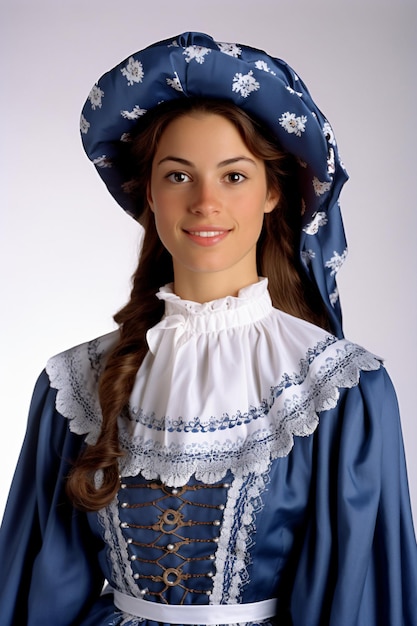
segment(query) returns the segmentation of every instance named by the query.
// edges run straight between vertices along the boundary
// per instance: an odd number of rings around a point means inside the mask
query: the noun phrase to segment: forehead
[[[191,152],[203,152],[208,156],[212,154],[229,156],[229,152],[234,154],[237,150],[240,154],[253,155],[247,146],[237,126],[225,116],[216,113],[193,111],[179,116],[168,123],[161,135],[157,147],[156,154],[168,150]]]

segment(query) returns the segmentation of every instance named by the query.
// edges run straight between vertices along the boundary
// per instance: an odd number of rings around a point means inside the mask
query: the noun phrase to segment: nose
[[[194,188],[192,197],[190,201],[190,210],[193,214],[208,215],[219,212],[221,209],[221,201],[217,187],[214,182],[206,180],[201,180],[196,182]]]

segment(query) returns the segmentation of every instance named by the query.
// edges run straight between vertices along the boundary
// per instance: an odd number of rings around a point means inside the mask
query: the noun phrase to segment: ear
[[[151,191],[151,187],[150,182],[148,182],[146,192],[146,196],[148,204],[152,212],[154,212],[154,204],[152,195]]]
[[[265,202],[264,213],[271,213],[276,207],[280,198],[280,194],[277,190],[272,189],[268,191],[266,200]]]

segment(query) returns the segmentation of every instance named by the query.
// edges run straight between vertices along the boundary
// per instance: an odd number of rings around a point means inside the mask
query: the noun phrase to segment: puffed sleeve
[[[409,498],[407,476],[398,409],[395,393],[385,368],[377,371],[362,373],[360,385],[342,392],[336,408],[321,415],[320,424],[315,436],[315,467],[311,500],[311,514],[301,548],[293,587],[291,612],[294,626],[417,626],[417,551]]]
[[[103,582],[98,563],[98,544],[88,526],[87,515],[73,510],[65,495],[64,484],[71,462],[79,453],[82,438],[71,433],[68,428],[68,423],[55,409],[56,391],[50,388],[48,377],[44,371],[36,384],[31,405],[26,436],[12,485],[0,533],[0,619],[2,626],[33,626],[81,624],[100,594]]]

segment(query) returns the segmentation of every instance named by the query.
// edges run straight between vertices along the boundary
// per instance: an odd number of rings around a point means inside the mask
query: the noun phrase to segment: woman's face
[[[163,132],[153,160],[151,178],[148,190],[148,200],[155,217],[157,232],[163,244],[173,257],[175,287],[188,281],[203,280],[214,275],[216,279],[236,292],[242,287],[257,281],[256,260],[256,244],[262,228],[264,214],[273,210],[277,200],[277,194],[268,192],[264,162],[253,155],[246,146],[235,126],[228,120],[220,115],[207,113],[190,113],[174,120]]]

